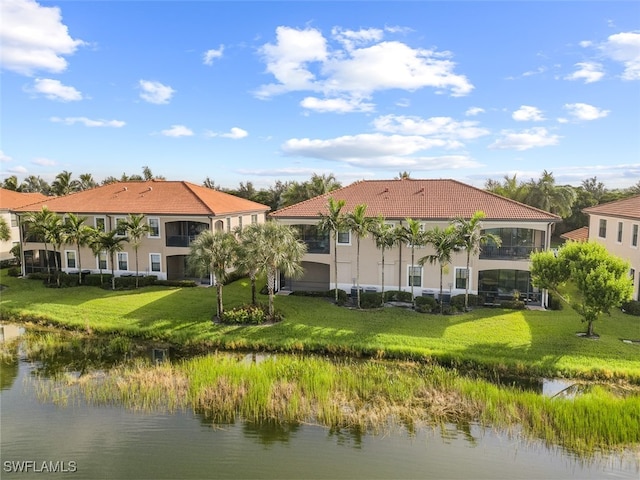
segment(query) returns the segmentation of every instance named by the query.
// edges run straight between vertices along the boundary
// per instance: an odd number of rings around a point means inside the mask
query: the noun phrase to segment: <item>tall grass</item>
[[[37,383],[40,397],[59,403],[86,401],[93,404],[121,405],[131,409],[158,410],[190,409],[215,423],[229,423],[240,419],[252,422],[311,423],[333,428],[356,428],[362,431],[377,431],[393,422],[408,425],[448,422],[474,422],[507,429],[520,426],[527,435],[588,455],[599,449],[612,450],[640,446],[640,390],[631,387],[623,396],[599,386],[589,386],[583,394],[575,398],[550,398],[511,387],[499,387],[483,380],[465,377],[450,369],[410,362],[332,360],[318,357],[277,356],[254,362],[246,357],[213,354],[171,364],[153,365],[137,362],[133,365],[117,367],[106,374],[97,373],[78,378],[70,376]]]

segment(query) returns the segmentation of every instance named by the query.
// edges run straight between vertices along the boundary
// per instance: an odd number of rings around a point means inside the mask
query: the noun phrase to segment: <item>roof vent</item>
[[[384,193],[389,192],[389,188],[387,187],[385,187],[383,191]]]

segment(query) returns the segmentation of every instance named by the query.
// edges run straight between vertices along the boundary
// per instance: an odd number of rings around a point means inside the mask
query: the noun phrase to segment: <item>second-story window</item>
[[[617,241],[618,243],[622,243],[623,237],[623,222],[618,222]]]
[[[117,233],[117,236],[126,236],[126,218],[124,217],[115,217],[115,229]]]
[[[104,217],[95,217],[94,219],[94,223],[95,229],[99,232],[106,232],[106,218]]]
[[[258,222],[258,215],[256,214],[252,214],[251,217],[251,224],[257,224]]]
[[[338,231],[337,240],[338,244],[347,245],[351,244],[350,231],[348,230],[340,230],[342,231]]]
[[[638,236],[639,226],[638,224],[634,224],[632,228],[632,233],[631,244],[634,248],[638,246]]]
[[[159,238],[160,236],[160,222],[158,218],[156,218],[150,217],[152,218],[148,218],[149,232],[148,237],[151,238]]]
[[[606,238],[606,234],[607,222],[605,219],[601,219],[599,222],[599,237],[602,238]]]

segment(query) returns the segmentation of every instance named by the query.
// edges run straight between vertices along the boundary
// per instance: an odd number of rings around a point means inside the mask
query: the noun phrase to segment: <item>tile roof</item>
[[[627,218],[638,220],[640,220],[640,195],[635,196],[590,207],[583,209],[583,213],[609,216]]]
[[[346,203],[343,211],[351,211],[355,205],[363,203],[367,205],[367,216],[376,216],[380,214],[389,219],[413,218],[418,219],[451,219],[457,217],[470,218],[476,211],[481,210],[485,213],[487,220],[538,220],[555,222],[560,221],[560,217],[452,179],[401,179],[399,180],[364,180],[312,199],[278,210],[270,215],[276,218],[304,218],[315,217],[326,212],[326,205],[329,197],[339,200],[344,199]]]
[[[48,198],[50,198],[40,193],[24,193],[0,188],[0,209],[4,210],[8,210],[38,202]]]
[[[216,190],[181,181],[152,181],[141,182],[118,182],[59,197],[50,197],[37,204],[15,209],[17,211],[32,211],[45,206],[54,212],[63,213],[71,212],[81,214],[126,214],[130,213],[180,215],[221,215],[245,212],[265,212],[269,210],[268,206],[254,202]]]
[[[571,231],[566,232],[560,235],[560,238],[567,240],[584,242],[588,240],[589,228],[585,226]]]

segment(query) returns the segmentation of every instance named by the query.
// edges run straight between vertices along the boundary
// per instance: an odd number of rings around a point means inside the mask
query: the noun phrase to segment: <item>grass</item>
[[[66,289],[45,288],[43,282],[11,277],[1,270],[0,281],[6,288],[1,292],[0,309],[3,320],[26,321],[97,333],[111,333],[165,341],[200,349],[253,350],[341,354],[381,358],[412,359],[465,369],[555,377],[575,377],[591,379],[621,379],[640,384],[640,345],[624,343],[620,339],[640,339],[640,319],[617,311],[595,323],[595,330],[600,336],[599,341],[580,338],[575,335],[586,328],[578,315],[568,307],[561,311],[512,311],[500,309],[481,309],[460,315],[446,316],[423,314],[397,308],[361,311],[336,306],[324,299],[293,296],[276,296],[276,309],[284,315],[284,321],[271,326],[222,326],[211,321],[215,311],[215,291],[210,288],[185,288],[147,287],[136,290],[114,292],[86,286]],[[249,302],[250,297],[249,281],[240,280],[224,288],[225,309]]]

